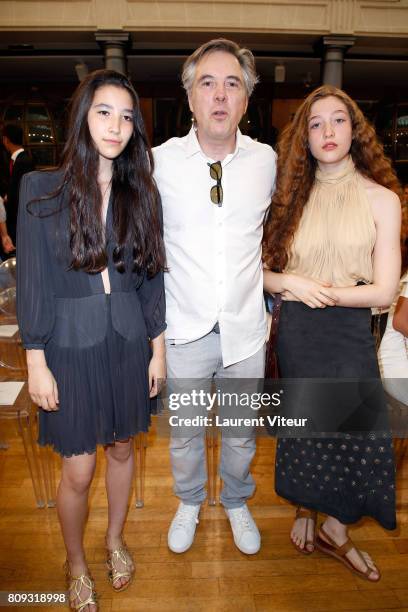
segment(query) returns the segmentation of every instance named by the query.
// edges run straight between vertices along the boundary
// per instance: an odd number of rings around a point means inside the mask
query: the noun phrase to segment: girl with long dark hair
[[[32,173],[24,177],[21,189],[18,231],[18,318],[22,340],[27,353],[29,391],[33,401],[41,407],[39,415],[39,444],[52,446],[62,457],[62,475],[57,494],[57,507],[67,554],[66,566],[71,606],[80,612],[97,610],[96,595],[85,557],[83,539],[89,489],[95,469],[97,445],[103,445],[107,462],[106,483],[108,502],[108,523],[106,535],[108,577],[114,590],[122,590],[130,584],[134,571],[132,556],[122,538],[133,472],[132,436],[148,429],[150,418],[150,398],[156,395],[160,381],[166,376],[163,338],[165,307],[163,280],[165,261],[161,232],[161,213],[158,193],[152,177],[153,162],[144,127],[137,95],[128,79],[115,71],[101,70],[91,73],[80,85],[73,96],[67,142],[59,170]]]
[[[374,341],[370,330],[371,306],[388,306],[393,300],[399,279],[400,263],[399,235],[400,219],[399,184],[371,127],[355,103],[342,91],[330,86],[323,86],[310,94],[297,111],[292,122],[283,132],[279,145],[277,185],[264,233],[265,290],[281,294],[283,300],[278,332],[277,350],[281,375],[285,378],[377,379],[379,375]],[[315,547],[345,564],[354,574],[371,581],[379,581],[380,573],[367,553],[360,552],[348,536],[348,526],[364,516],[372,517],[389,530],[396,526],[393,449],[389,435],[368,433],[329,439],[278,439],[275,476],[275,487],[278,494],[297,505],[296,517],[291,533],[291,540],[299,552],[310,555]],[[325,513],[327,517],[316,534],[317,512]]]

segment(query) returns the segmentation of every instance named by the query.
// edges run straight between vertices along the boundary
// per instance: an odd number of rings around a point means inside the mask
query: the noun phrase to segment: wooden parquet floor
[[[172,492],[172,484],[166,439],[160,438],[153,432],[149,436],[146,473],[145,508],[137,509],[132,502],[125,533],[126,541],[134,552],[137,564],[136,579],[127,591],[114,595],[106,579],[104,564],[104,534],[107,518],[104,488],[104,457],[100,454],[91,494],[89,519],[86,534],[86,546],[89,564],[101,596],[100,611],[169,612],[221,612],[302,611],[315,612],[372,610],[408,612],[408,457],[398,474],[398,510],[399,528],[394,532],[386,532],[373,521],[367,519],[351,533],[356,542],[373,556],[381,569],[383,577],[379,584],[371,584],[354,576],[340,564],[318,552],[307,558],[298,554],[289,542],[288,536],[294,510],[273,493],[274,440],[260,439],[253,470],[257,483],[257,492],[249,503],[262,535],[262,550],[251,558],[241,554],[234,546],[229,524],[221,506],[203,508],[194,544],[186,554],[175,555],[167,549],[167,528],[178,503]],[[32,489],[20,439],[12,423],[2,424],[2,436],[7,438],[11,448],[0,452],[0,590],[41,591],[60,591],[64,589],[63,571],[64,551],[55,509],[36,510]],[[40,609],[58,611],[62,608],[54,606]]]

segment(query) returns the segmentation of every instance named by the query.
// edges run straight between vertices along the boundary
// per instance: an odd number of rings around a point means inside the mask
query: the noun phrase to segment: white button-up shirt
[[[16,159],[20,153],[24,152],[24,149],[22,148],[18,149],[11,155],[12,162],[13,161],[14,163]]]
[[[263,293],[261,246],[264,215],[270,203],[275,179],[276,155],[270,146],[255,141],[237,131],[236,150],[222,161],[222,176],[223,202],[221,207],[213,204],[210,198],[210,189],[217,183],[210,176],[209,164],[217,160],[210,159],[202,152],[193,127],[186,137],[172,139],[153,149],[155,164],[155,177],[162,199],[164,222],[164,236],[169,272],[165,274],[167,325],[166,337],[178,343],[186,343],[200,338],[209,333],[218,321],[220,329],[223,362],[224,368],[254,355],[264,345],[267,329]]]

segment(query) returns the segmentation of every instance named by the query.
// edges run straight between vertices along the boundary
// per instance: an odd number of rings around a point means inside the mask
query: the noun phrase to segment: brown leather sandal
[[[305,526],[305,543],[303,548],[299,546],[291,539],[293,545],[297,551],[305,555],[313,554],[315,547],[317,513],[316,511],[301,507],[302,506],[297,506],[296,511],[295,520],[302,519],[302,518],[306,519]],[[308,529],[310,520],[314,522],[313,535],[312,539],[308,538]],[[313,549],[311,550],[306,547],[311,547],[312,545]]]
[[[327,540],[327,542],[321,538],[319,534],[317,535],[315,544],[317,549],[341,562],[353,573],[362,578],[371,582],[379,582],[381,575],[377,567],[375,570],[370,568],[360,551],[349,537],[344,544],[340,546],[336,544],[326,531],[323,525],[319,528],[319,533],[322,532]],[[366,570],[362,571],[357,568],[353,564],[345,555],[353,549],[355,549],[363,563],[365,564]],[[368,577],[375,571],[378,572],[378,578],[373,579]]]

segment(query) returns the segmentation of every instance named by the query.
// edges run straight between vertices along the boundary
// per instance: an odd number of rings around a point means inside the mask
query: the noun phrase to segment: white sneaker
[[[230,509],[226,508],[225,510],[230,522],[235,543],[240,551],[246,554],[254,554],[259,551],[261,543],[261,539],[259,531],[255,522],[246,504],[238,508]]]
[[[200,505],[188,505],[181,502],[170,526],[168,534],[168,546],[170,550],[176,553],[182,553],[188,550],[191,546],[193,542],[196,528],[196,525],[199,523],[198,516],[200,509]]]

